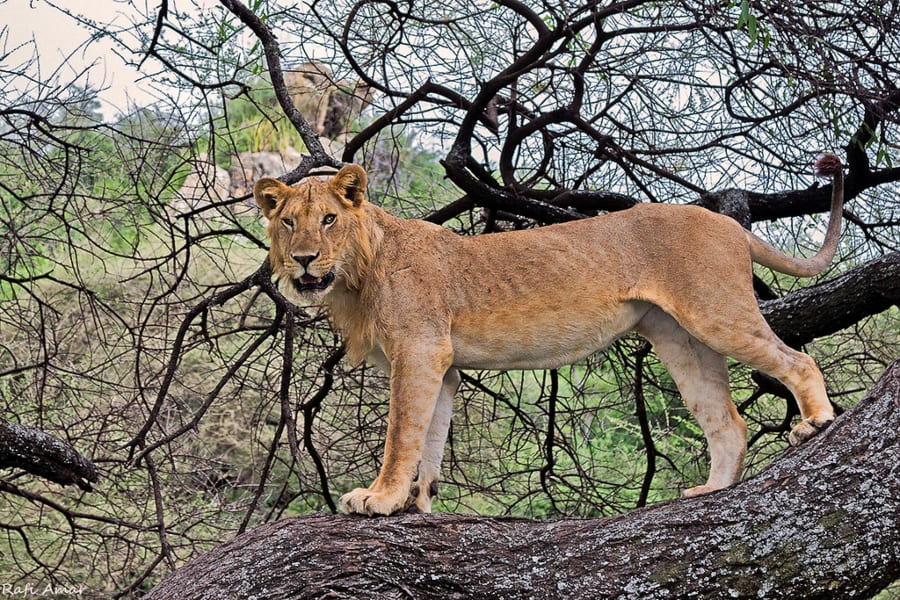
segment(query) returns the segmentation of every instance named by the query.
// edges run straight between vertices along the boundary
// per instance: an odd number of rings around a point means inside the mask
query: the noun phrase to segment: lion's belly
[[[454,365],[461,368],[486,369],[534,369],[553,368],[573,363],[607,346],[634,326],[651,306],[642,302],[626,302],[613,309],[584,306],[569,307],[558,311],[545,309],[529,311],[520,306],[509,310],[495,309],[475,315],[463,315],[454,321],[451,332],[454,354]]]

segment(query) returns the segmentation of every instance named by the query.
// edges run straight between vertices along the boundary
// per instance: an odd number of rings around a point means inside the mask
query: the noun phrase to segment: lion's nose
[[[308,268],[309,264],[319,256],[318,252],[317,254],[313,255],[302,255],[296,254],[292,255],[292,259],[296,262],[300,264],[304,269]]]

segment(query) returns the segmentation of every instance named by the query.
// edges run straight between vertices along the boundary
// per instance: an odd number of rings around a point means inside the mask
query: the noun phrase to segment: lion
[[[840,235],[843,194],[842,162],[834,155],[820,155],[815,172],[832,179],[831,213],[823,245],[814,257],[804,259],[788,256],[750,233],[730,218],[693,205],[640,204],[625,211],[533,229],[463,237],[435,224],[396,217],[366,200],[367,174],[359,165],[346,165],[331,177],[311,177],[292,188],[273,178],[258,180],[253,193],[268,223],[270,265],[286,295],[292,302],[323,305],[345,340],[347,356],[354,365],[366,359],[390,375],[389,415],[382,468],[372,485],[343,494],[339,503],[346,513],[389,515],[403,511],[430,513],[451,418],[451,400],[460,382],[459,369],[549,369],[576,362],[605,347],[631,329],[647,339],[672,376],[686,404],[699,423],[709,444],[710,466],[707,482],[683,491],[689,497],[722,489],[739,481],[746,449],[746,425],[730,397],[726,355],[772,376],[787,386],[798,402],[802,419],[789,434],[790,444],[799,444],[826,428],[835,419],[822,376],[812,357],[786,346],[770,328],[759,311],[752,284],[752,262],[798,277],[820,273],[833,259]]]

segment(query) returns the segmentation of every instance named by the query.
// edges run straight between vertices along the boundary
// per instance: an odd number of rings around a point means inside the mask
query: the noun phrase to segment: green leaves
[[[741,0],[740,9],[740,14],[736,25],[737,29],[745,29],[750,39],[748,45],[748,49],[753,48],[760,39],[762,43],[763,50],[767,49],[771,41],[771,33],[768,28],[761,24],[755,15],[751,13],[749,0]]]

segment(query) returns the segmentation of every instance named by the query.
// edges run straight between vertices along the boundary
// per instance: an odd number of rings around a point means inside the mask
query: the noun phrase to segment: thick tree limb
[[[373,519],[319,515],[266,524],[240,536],[179,569],[146,598],[206,599],[239,597],[274,598],[636,598],[867,598],[900,576],[900,411],[900,361],[895,361],[859,405],[843,414],[827,431],[802,446],[789,450],[760,474],[730,488],[709,495],[671,501],[609,519],[544,521],[438,514]]]
[[[768,221],[784,218],[801,216],[829,211],[830,204],[831,185],[815,185],[807,189],[772,193],[747,192],[749,207],[753,222]],[[856,172],[851,169],[845,180],[845,202],[849,202],[865,190],[896,181],[900,178],[900,167],[878,171]]]
[[[867,316],[879,313],[894,305],[900,305],[900,252],[894,252],[855,267],[828,281],[801,289],[781,298],[761,303],[761,311],[772,328],[789,346],[797,347],[850,326]]]
[[[21,469],[59,484],[66,485],[74,484],[86,491],[91,491],[91,483],[98,482],[98,473],[92,462],[83,456],[69,444],[37,429],[0,419],[0,468],[14,468]]]

